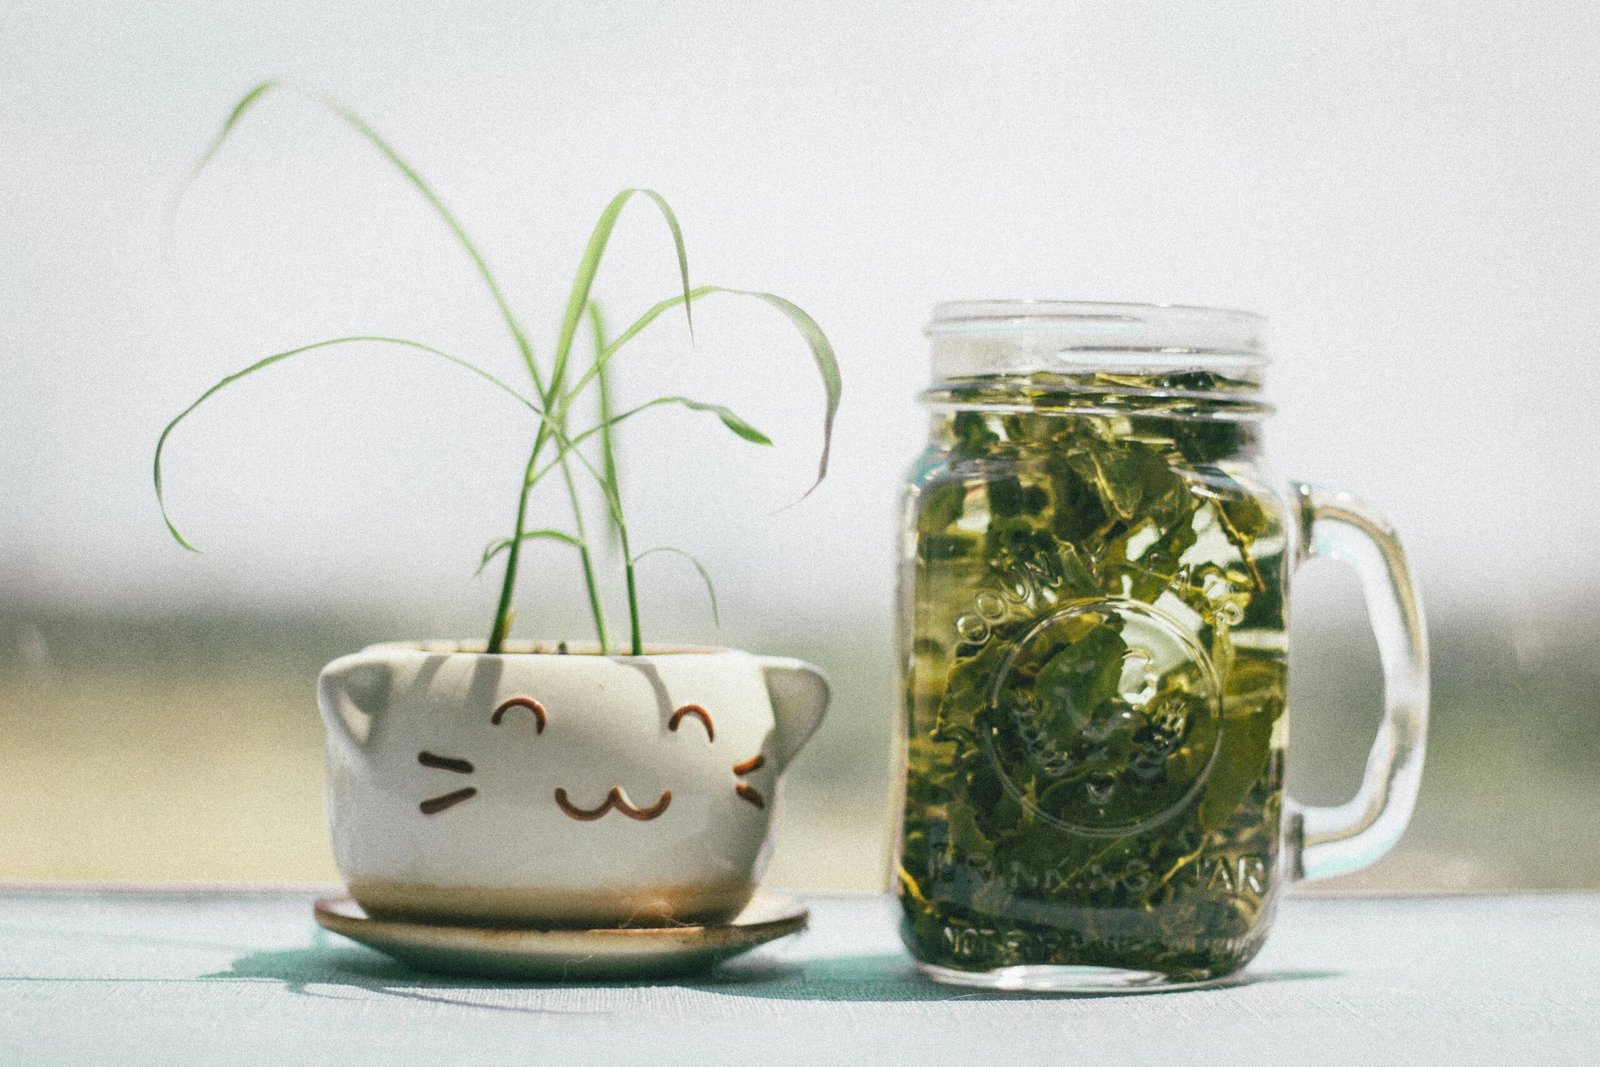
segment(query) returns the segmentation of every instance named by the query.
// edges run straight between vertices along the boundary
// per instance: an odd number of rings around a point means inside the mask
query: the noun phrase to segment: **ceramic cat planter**
[[[327,797],[335,860],[356,901],[375,918],[528,927],[611,927],[717,923],[732,918],[749,900],[768,857],[780,775],[820,723],[829,696],[825,677],[808,664],[720,649],[689,649],[634,657],[520,652],[490,656],[451,645],[377,645],[329,664],[319,678],[319,702],[327,730]]]

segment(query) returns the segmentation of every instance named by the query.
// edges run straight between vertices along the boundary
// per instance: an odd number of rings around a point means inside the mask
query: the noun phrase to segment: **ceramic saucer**
[[[550,929],[489,928],[373,919],[349,896],[319,898],[314,909],[316,922],[326,929],[366,945],[419,970],[461,976],[550,981],[628,979],[681,975],[696,972],[767,942],[806,928],[809,911],[793,898],[759,891],[743,911],[727,924],[648,928]]]

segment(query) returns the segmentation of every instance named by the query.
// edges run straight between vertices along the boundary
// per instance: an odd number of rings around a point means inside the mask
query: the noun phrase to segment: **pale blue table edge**
[[[1234,988],[1155,996],[1073,999],[985,995],[937,987],[916,977],[898,944],[894,902],[887,897],[808,896],[813,928],[701,978],[648,985],[511,985],[428,978],[315,927],[309,913],[314,889],[36,887],[0,886],[0,1064],[296,1064],[647,1063],[651,1064],[1020,1063],[1600,1063],[1600,894],[1402,897],[1291,895],[1248,982]]]

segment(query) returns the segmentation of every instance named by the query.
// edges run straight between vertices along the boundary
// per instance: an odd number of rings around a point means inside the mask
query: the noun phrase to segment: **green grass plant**
[[[422,175],[361,117],[333,99],[300,90],[362,136],[422,197],[470,259],[495,305],[532,385],[526,394],[473,361],[408,338],[368,335],[330,338],[269,355],[218,381],[168,423],[158,437],[153,464],[154,488],[166,527],[181,547],[199,551],[179,530],[170,513],[162,475],[162,457],[175,428],[215,394],[249,376],[297,356],[336,352],[352,345],[381,345],[443,360],[485,380],[526,408],[532,420],[528,456],[517,490],[517,504],[511,534],[493,541],[483,552],[478,571],[504,556],[501,585],[486,647],[491,654],[504,651],[511,630],[523,547],[533,541],[556,541],[576,549],[600,649],[614,653],[596,569],[597,552],[584,519],[583,481],[597,489],[606,517],[606,537],[618,550],[623,566],[629,621],[629,653],[643,655],[635,565],[654,554],[674,554],[688,559],[707,585],[714,619],[718,618],[715,592],[706,569],[689,554],[665,545],[632,552],[616,454],[615,431],[620,424],[650,409],[668,405],[715,416],[734,435],[755,445],[772,445],[768,437],[727,407],[682,396],[660,396],[620,412],[615,411],[611,363],[622,349],[660,316],[681,306],[692,341],[694,328],[693,307],[702,298],[719,293],[761,301],[786,317],[804,341],[823,385],[825,404],[818,484],[827,472],[834,420],[841,395],[841,374],[831,344],[811,316],[795,304],[775,294],[711,286],[691,287],[685,242],[677,216],[662,195],[650,189],[624,189],[609,201],[595,224],[569,288],[557,338],[548,366],[542,364],[480,249]],[[638,196],[656,208],[670,231],[676,258],[678,291],[652,306],[613,339],[592,292],[612,234],[624,208]],[[275,80],[258,83],[238,101],[174,197],[168,213],[169,231],[185,189],[201,174],[247,114],[273,90],[291,87]],[[570,511],[571,530],[529,527],[532,490],[549,475],[559,476]],[[593,385],[597,409],[592,423],[578,429],[575,405]],[[576,352],[578,336],[586,324],[593,340],[586,363]],[[592,460],[583,446],[599,451]]]

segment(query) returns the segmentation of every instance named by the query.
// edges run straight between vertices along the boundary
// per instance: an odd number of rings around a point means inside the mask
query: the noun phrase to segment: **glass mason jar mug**
[[[903,938],[924,972],[941,981],[993,988],[1064,990],[1163,988],[1218,981],[1240,970],[1260,948],[1284,883],[1354,870],[1386,853],[1409,820],[1420,779],[1427,711],[1427,651],[1421,609],[1394,532],[1373,510],[1343,495],[1277,479],[1261,456],[1262,319],[1246,313],[1202,308],[1082,303],[988,302],[941,304],[930,327],[934,384],[923,398],[934,411],[930,444],[911,472],[906,499],[900,591],[906,774],[898,876]],[[1284,795],[1287,676],[1286,587],[1294,567],[1311,556],[1345,560],[1361,577],[1385,675],[1385,713],[1358,795],[1339,807],[1301,807]]]

